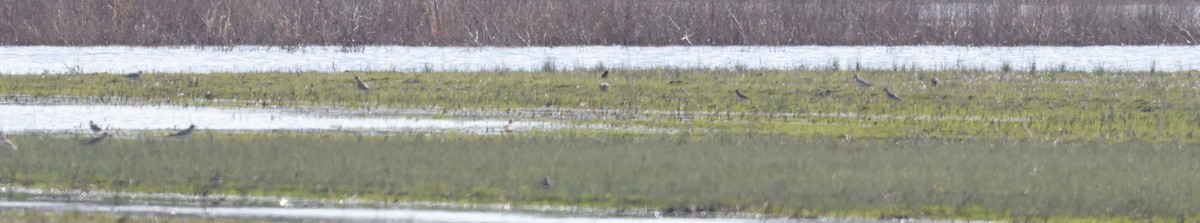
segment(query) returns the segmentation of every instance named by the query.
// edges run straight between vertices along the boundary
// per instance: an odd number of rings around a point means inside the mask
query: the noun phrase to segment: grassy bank
[[[213,173],[220,170],[225,182],[215,193],[340,198],[355,195],[364,200],[452,201],[474,203],[552,204],[591,207],[646,208],[666,211],[670,214],[696,214],[691,210],[716,212],[743,211],[788,216],[904,216],[926,218],[1102,220],[1196,220],[1200,191],[1192,174],[1200,170],[1200,152],[1191,145],[1172,144],[1024,143],[978,141],[958,142],[915,140],[844,140],[768,135],[683,133],[679,134],[631,135],[571,131],[546,133],[528,132],[498,136],[446,135],[406,135],[370,136],[339,133],[240,133],[204,132],[188,140],[172,140],[156,137],[115,139],[100,147],[80,146],[84,138],[13,136],[23,149],[0,157],[4,180],[15,185],[41,187],[103,188],[128,191],[200,193]],[[541,186],[543,176],[555,182],[549,189]]]
[[[598,79],[598,71],[555,71],[551,68],[541,72],[468,72],[278,73],[148,74],[136,82],[114,74],[37,75],[0,76],[0,93],[25,96],[6,99],[10,101],[34,101],[55,100],[63,96],[93,97],[98,102],[221,106],[270,107],[330,106],[356,109],[419,108],[441,111],[440,117],[487,113],[501,118],[565,120],[580,122],[794,135],[851,138],[912,138],[1059,142],[1064,141],[1141,142],[1197,142],[1200,118],[1194,111],[1200,108],[1199,74],[1193,71],[1172,73],[1066,72],[1034,71],[942,71],[920,72],[905,71],[757,70],[682,70],[678,69],[612,70],[610,79]],[[353,75],[360,75],[372,88],[369,94],[354,90]],[[877,85],[866,90],[855,86],[852,75],[858,75]],[[889,88],[903,99],[899,101],[888,100],[882,89]],[[751,100],[739,101],[732,91],[740,90],[750,96]],[[612,89],[606,92],[597,89],[601,82],[612,84]],[[938,78],[939,85],[932,85],[930,78]]]
[[[128,223],[147,223],[170,222],[191,222],[189,221],[220,223],[248,222],[270,222],[263,220],[227,219],[219,219],[184,216],[168,216],[136,215],[132,214],[120,215],[84,212],[47,212],[31,210],[12,210],[0,212],[0,219],[10,223],[37,223],[60,222],[105,222]]]
[[[1199,8],[1193,0],[1065,0],[1043,1],[1028,0],[986,1],[950,0],[878,1],[870,0],[820,1],[762,0],[758,1],[616,0],[578,1],[543,0],[511,2],[450,0],[430,1],[394,1],[372,0],[340,1],[240,1],[218,0],[178,2],[147,0],[119,1],[82,0],[78,1],[0,1],[0,27],[0,45],[273,45],[277,46],[338,45],[351,47],[364,45],[457,46],[666,45],[1097,45],[1120,45],[1197,44],[1200,33]]]

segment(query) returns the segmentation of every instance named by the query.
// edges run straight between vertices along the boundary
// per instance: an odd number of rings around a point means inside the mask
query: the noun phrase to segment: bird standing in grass
[[[604,79],[608,77],[609,71],[605,70],[601,75],[601,78]]]
[[[124,76],[129,79],[132,80],[139,80],[143,73],[143,71],[137,71],[137,72],[125,74]]]
[[[18,150],[18,146],[10,139],[5,134],[1,133],[0,134],[0,147],[3,147],[9,150],[15,151]]]
[[[197,127],[193,124],[186,129],[172,134],[167,135],[169,136],[167,137],[177,138],[181,139],[189,137],[194,131]]]
[[[602,83],[599,85],[599,89],[603,92],[607,92],[611,87],[611,85],[607,83]]]
[[[738,90],[735,90],[735,94],[739,100],[743,101],[750,100],[751,98],[741,92],[740,93],[740,89],[736,89]]]
[[[367,83],[364,82],[359,76],[355,76],[356,86],[358,90],[365,92],[369,92],[370,90],[370,88]]]
[[[209,187],[214,189],[220,187],[222,183],[222,179],[221,174],[218,170],[209,180]]]
[[[935,77],[934,77],[930,79],[930,81],[932,85],[933,86],[937,86],[939,84],[939,80]]]
[[[370,96],[368,95],[371,89],[367,83],[363,81],[360,77],[356,75],[355,78],[356,84],[356,88],[364,93],[363,104],[366,105],[367,112],[369,113],[371,112],[369,104],[369,98]]]
[[[869,88],[873,86],[874,85],[870,83],[865,80],[860,78],[858,75],[854,75],[854,77],[856,84],[859,88]]]
[[[552,187],[553,187],[553,181],[547,176],[545,176],[542,181],[541,184],[541,185],[544,189],[548,189]]]
[[[884,89],[885,93],[889,99],[890,100],[897,101],[901,101],[902,99],[898,96],[892,92],[887,88]]]
[[[90,129],[93,133],[98,133],[103,131],[103,130],[99,125],[94,123],[94,121],[89,121],[89,125]]]
[[[90,146],[95,146],[104,144],[111,137],[110,133],[105,132],[101,135],[97,137],[91,139],[83,144],[83,145]]]

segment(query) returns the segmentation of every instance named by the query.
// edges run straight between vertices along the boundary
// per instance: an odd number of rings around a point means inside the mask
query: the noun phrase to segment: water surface
[[[442,132],[447,131],[473,133],[502,133],[508,122],[504,120],[481,119],[477,120],[433,119],[416,116],[388,116],[370,115],[364,110],[359,111],[335,109],[235,108],[164,106],[105,105],[26,105],[0,104],[0,131],[13,132],[33,131],[40,132],[81,131],[87,129],[88,121],[95,121],[105,129],[132,130],[179,130],[194,124],[205,130],[343,130],[397,132]],[[568,128],[572,125],[537,121],[514,121],[515,130]]]
[[[531,70],[554,69],[564,70],[589,69],[601,66],[609,68],[654,68],[658,67],[701,68],[811,69],[837,67],[841,69],[898,69],[902,68],[928,70],[955,69],[981,69],[1050,70],[1092,71],[1096,70],[1155,71],[1195,70],[1200,67],[1200,46],[1101,46],[1079,47],[1044,46],[994,47],[946,46],[683,46],[649,47],[604,46],[558,47],[428,47],[374,46],[348,51],[340,47],[307,47],[294,50],[257,46],[204,48],[188,47],[124,47],[4,46],[0,51],[0,74],[77,73],[109,72],[122,73],[138,71],[207,73],[214,72],[305,71],[339,72],[348,70],[429,71]]]

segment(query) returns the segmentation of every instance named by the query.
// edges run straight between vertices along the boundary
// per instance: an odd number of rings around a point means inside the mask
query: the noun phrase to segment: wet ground
[[[131,214],[163,217],[265,220],[285,222],[294,221],[371,222],[558,222],[568,223],[577,222],[601,222],[622,223],[645,222],[789,222],[806,223],[831,222],[862,222],[866,223],[901,222],[946,222],[922,220],[881,220],[846,218],[819,218],[815,219],[767,218],[751,213],[735,213],[725,217],[694,218],[664,217],[659,211],[638,211],[614,213],[610,210],[586,209],[567,207],[533,206],[516,206],[508,204],[479,205],[447,203],[406,203],[366,202],[345,198],[336,201],[282,197],[232,196],[218,195],[203,197],[191,195],[160,193],[118,193],[102,191],[76,190],[49,190],[12,187],[0,187],[0,194],[8,198],[0,198],[0,209],[53,212],[79,212],[102,213],[118,215]],[[220,204],[196,201],[209,201],[219,199],[229,202]]]

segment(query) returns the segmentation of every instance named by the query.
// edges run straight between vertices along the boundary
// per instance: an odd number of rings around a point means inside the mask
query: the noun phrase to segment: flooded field
[[[51,213],[78,212],[106,215],[288,221],[437,222],[883,222],[927,219],[1120,221],[1124,219],[1197,220],[1195,180],[1196,136],[1200,48],[1168,46],[1104,47],[614,47],[531,48],[379,47],[344,49],[334,47],[280,48],[4,47],[0,58],[0,77],[0,127],[8,150],[0,150],[0,209]],[[196,124],[202,135],[185,140],[158,136]],[[88,130],[91,121],[117,137],[97,136]],[[61,194],[43,195],[11,188],[62,190]],[[151,72],[144,76],[121,75],[138,70]]]
[[[366,110],[322,109],[215,108],[211,107],[97,105],[22,105],[0,104],[0,130],[7,133],[36,132],[50,133],[87,130],[89,121],[94,121],[106,129],[119,130],[179,130],[194,124],[205,130],[290,130],[392,132],[453,132],[495,134],[505,132],[508,120],[461,120],[424,118],[414,115],[410,116],[400,115],[389,116],[368,114]],[[513,130],[545,130],[587,126],[535,121],[513,122]]]
[[[290,221],[372,222],[406,222],[421,223],[450,222],[465,223],[474,222],[501,223],[505,222],[524,223],[549,222],[564,223],[616,223],[659,222],[663,223],[682,222],[712,223],[761,222],[888,222],[850,219],[824,220],[751,219],[717,219],[671,218],[589,217],[580,217],[494,211],[490,212],[480,211],[446,210],[337,208],[245,207],[183,207],[132,205],[122,205],[118,206],[75,202],[43,202],[7,201],[0,203],[0,209],[18,209],[63,212],[92,212],[114,214],[132,214],[160,216],[162,218],[199,217],[223,219],[266,220],[283,222]]]
[[[347,50],[339,47],[307,47],[289,50],[257,46],[199,48],[191,47],[103,47],[7,46],[0,49],[0,74],[83,73],[103,72],[120,73],[143,71],[162,73],[176,73],[302,71],[339,72],[348,70],[385,71],[454,71],[515,70],[574,70],[601,67],[630,69],[672,67],[679,68],[822,69],[826,68],[891,70],[896,69],[945,70],[952,69],[1013,70],[1118,71],[1180,71],[1200,68],[1200,46],[1129,46],[1051,47],[1036,46],[1006,47],[922,46],[793,46],[665,47],[590,46],[582,47],[418,47],[372,46]]]
[[[0,188],[0,194],[8,198],[0,198],[0,211],[81,212],[117,215],[139,215],[170,219],[198,218],[285,221],[387,222],[489,222],[493,223],[512,222],[587,222],[594,223],[607,222],[616,223],[657,222],[661,223],[682,222],[717,223],[756,222],[805,223],[838,222],[882,223],[891,222],[947,222],[930,220],[875,220],[855,218],[788,218],[768,217],[751,213],[731,213],[725,216],[712,218],[684,218],[663,216],[660,211],[632,210],[620,211],[559,206],[522,206],[510,204],[463,204],[439,202],[365,202],[352,199],[325,200],[290,197],[234,196],[207,197],[180,194],[69,190],[49,190],[6,186]],[[223,203],[208,203],[219,198]]]

